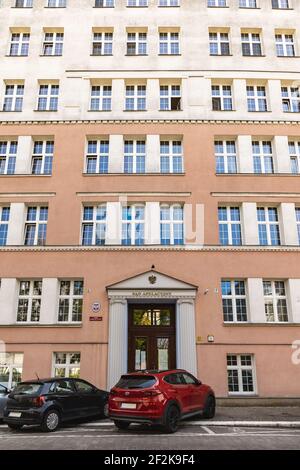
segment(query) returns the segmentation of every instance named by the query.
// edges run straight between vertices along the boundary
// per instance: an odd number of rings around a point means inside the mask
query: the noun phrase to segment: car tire
[[[130,426],[130,422],[118,420],[114,420],[114,423],[117,428],[121,430],[129,429],[127,428]]]
[[[212,419],[215,415],[215,406],[216,408],[215,398],[211,395],[209,395],[206,400],[205,406],[203,412],[202,417],[206,419]]]
[[[165,423],[163,427],[164,427],[165,432],[170,433],[175,433],[178,429],[178,424],[180,420],[181,414],[179,408],[175,405],[170,405],[167,409],[165,417]]]
[[[57,430],[60,425],[60,421],[61,421],[59,412],[55,409],[51,409],[45,413],[41,426],[42,431],[47,432],[53,432]]]
[[[21,430],[21,428],[24,426],[20,424],[7,423],[8,426],[10,430],[16,431]]]

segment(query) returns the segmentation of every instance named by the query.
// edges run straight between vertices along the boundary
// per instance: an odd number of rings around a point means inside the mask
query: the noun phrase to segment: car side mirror
[[[202,385],[202,382],[199,380],[198,380],[196,385],[198,386]]]

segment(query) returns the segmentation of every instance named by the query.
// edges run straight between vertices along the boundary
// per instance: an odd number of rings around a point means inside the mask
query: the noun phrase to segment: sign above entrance
[[[146,291],[145,290],[141,291],[132,291],[130,297],[143,298],[172,298],[173,296],[173,292],[169,291],[150,290]]]

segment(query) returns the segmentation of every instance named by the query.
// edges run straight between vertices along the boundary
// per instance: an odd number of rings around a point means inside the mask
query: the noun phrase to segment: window
[[[16,0],[15,7],[18,8],[31,8],[33,5],[33,0]]]
[[[146,146],[145,140],[126,140],[124,143],[124,173],[145,173]]]
[[[15,170],[15,166],[17,153],[18,142],[16,141],[0,141],[0,174],[14,174]]]
[[[66,0],[48,0],[47,7],[57,8],[62,7],[66,7]]]
[[[80,362],[81,356],[79,352],[68,353],[64,352],[55,352],[53,355],[53,375],[56,377],[60,377],[79,378],[80,374]]]
[[[17,322],[39,322],[40,318],[40,314],[42,294],[42,280],[21,280],[19,283],[18,308],[17,309]]]
[[[183,227],[184,221],[184,213],[183,206],[176,204],[173,205],[161,204],[160,209],[160,236],[162,245],[184,245],[184,231]]]
[[[297,226],[298,240],[299,246],[300,244],[300,207],[296,207],[295,209],[296,221]],[[1,245],[1,241],[0,243]]]
[[[248,111],[251,112],[264,112],[268,111],[267,105],[266,90],[265,86],[248,86],[246,87],[247,95],[247,99]]]
[[[242,243],[241,229],[240,212],[240,207],[233,207],[225,206],[218,208],[219,232],[219,239],[221,245],[241,245]]]
[[[32,167],[31,174],[46,174],[51,175],[52,173],[53,154],[54,150],[54,141],[35,141],[34,144],[32,159]]]
[[[180,6],[180,0],[159,0],[159,6],[162,7],[176,7]]]
[[[247,308],[246,297],[245,280],[221,280],[222,294],[222,300],[223,314],[224,322],[247,322]]]
[[[95,7],[108,8],[113,8],[114,6],[114,0],[95,0]]]
[[[161,173],[183,173],[183,159],[182,142],[177,140],[170,140],[168,141],[160,141],[160,169]]]
[[[166,55],[179,55],[180,51],[179,42],[179,32],[160,32],[159,35],[159,54]]]
[[[277,208],[271,207],[258,207],[257,210],[258,227],[259,237],[259,245],[281,245],[280,238],[280,234]]]
[[[222,56],[230,55],[229,36],[230,35],[226,32],[210,32],[209,35],[209,43],[210,55],[224,55]]]
[[[108,173],[109,146],[109,140],[97,140],[95,141],[88,141],[87,145],[86,166],[86,172],[94,174],[97,173],[101,174]]]
[[[207,6],[210,7],[224,7],[228,6],[226,4],[226,0],[207,0]]]
[[[112,90],[112,86],[110,85],[96,85],[91,87],[91,93],[90,110],[97,111],[111,111]]]
[[[58,322],[82,322],[83,298],[83,280],[61,280],[59,284],[59,295],[58,318]]]
[[[7,84],[5,88],[5,93],[3,107],[3,111],[7,111],[5,112],[11,111],[18,112],[22,111],[23,101],[24,89],[24,85],[20,84]]]
[[[9,389],[14,388],[22,379],[23,357],[23,353],[10,353],[0,352],[0,384],[4,386]]]
[[[147,33],[145,32],[127,32],[127,55],[146,55],[147,53]]]
[[[236,148],[235,141],[218,141],[220,140],[214,142],[215,153],[216,165],[216,174],[231,173],[237,173],[236,152]]]
[[[146,110],[146,85],[127,85],[126,87],[125,110],[128,111],[139,111]]]
[[[257,8],[257,0],[239,0],[239,7],[242,8]]]
[[[298,174],[300,170],[300,141],[289,141],[288,146],[289,144],[289,150],[291,166],[291,173],[296,174]],[[1,142],[0,145],[1,147]]]
[[[41,84],[39,88],[38,105],[38,111],[57,111],[58,107],[58,105],[59,85],[55,84]]]
[[[84,206],[83,210],[82,229],[82,245],[105,245],[106,223],[106,217],[107,213],[106,208],[106,204],[102,204],[97,206]]]
[[[113,32],[94,32],[93,34],[92,55],[112,55],[113,39]]]
[[[290,112],[299,113],[300,111],[300,91],[299,87],[283,86],[285,87],[281,87],[282,103],[284,113],[285,112]]]
[[[253,163],[254,173],[260,174],[263,173],[274,173],[273,159],[272,152],[272,145],[271,141],[252,141],[252,147]]]
[[[262,50],[260,34],[258,33],[242,33],[241,35],[242,47],[242,52],[243,56],[261,56],[262,54]]]
[[[289,0],[272,0],[272,8],[275,9],[289,9]]]
[[[252,355],[233,355],[229,354],[231,355],[227,355],[227,366],[228,386],[228,390],[229,394],[250,394],[255,392],[254,363],[254,359]]]
[[[231,86],[229,85],[212,85],[211,89],[212,91],[212,109],[216,111],[231,111],[233,110],[232,103],[232,95]]]
[[[144,245],[144,237],[145,215],[145,206],[140,204],[124,206],[122,208],[122,245]]]
[[[28,56],[29,50],[30,33],[24,33],[12,33],[11,35],[10,50],[9,55],[12,56]]]
[[[127,0],[127,7],[147,7],[148,5],[148,0]]]
[[[10,207],[1,207],[0,205],[0,246],[5,246],[7,241],[7,237],[8,227],[10,212]]]
[[[286,57],[290,57],[295,56],[295,52],[294,39],[293,34],[275,34],[276,50],[277,56],[280,57],[284,56]]]
[[[284,281],[263,280],[263,284],[264,300],[266,320],[268,322],[288,322],[287,300],[286,296],[285,285]]]
[[[48,207],[40,206],[34,207],[28,207],[25,226],[25,237],[24,244],[32,246],[33,245],[45,245],[46,243],[47,224],[48,216]]]
[[[43,45],[43,55],[48,56],[61,56],[63,52],[63,48],[64,34],[63,32],[45,32],[44,40]]]
[[[160,85],[160,110],[167,111],[173,110],[176,111],[180,111],[181,109],[181,86],[179,85]]]

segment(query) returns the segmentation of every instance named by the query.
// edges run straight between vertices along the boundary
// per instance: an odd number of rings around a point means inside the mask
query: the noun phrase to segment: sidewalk
[[[215,418],[210,422],[217,421],[275,421],[299,421],[300,426],[300,407],[261,407],[263,406],[255,407],[220,407],[222,406],[218,407],[217,406]]]

